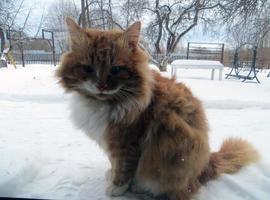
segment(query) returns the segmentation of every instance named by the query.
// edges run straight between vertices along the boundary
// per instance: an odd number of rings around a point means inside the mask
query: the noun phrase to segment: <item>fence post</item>
[[[21,41],[20,47],[21,51],[22,65],[24,68],[25,66],[25,62],[24,53],[23,44]]]
[[[223,42],[222,47],[221,60],[222,65],[224,61],[224,44]]]
[[[189,49],[190,43],[188,41],[187,52],[187,59],[189,59]]]
[[[236,66],[238,61],[238,50],[235,50],[233,62],[233,65]]]
[[[256,61],[257,53],[257,46],[254,46],[253,51],[252,65],[252,66],[255,70]]]
[[[52,46],[51,44],[52,49],[52,53],[53,61],[54,66],[56,66],[56,60],[55,49],[54,36],[54,32],[50,30],[42,29],[42,39],[45,40],[45,34],[43,33],[47,32],[51,34],[51,38],[50,40],[48,39],[49,42],[51,40],[52,42]]]
[[[54,66],[56,66],[56,62],[55,51],[54,36],[54,32],[50,32],[52,33],[52,41],[53,55],[53,60]]]
[[[0,41],[1,39],[0,45],[1,47],[0,52],[2,53],[4,51],[5,47],[5,38],[4,31],[0,26]]]
[[[20,41],[21,54],[22,62],[22,66],[25,67],[25,61],[24,54],[23,43],[24,42]],[[20,39],[22,37],[21,33],[23,32],[20,32]]]

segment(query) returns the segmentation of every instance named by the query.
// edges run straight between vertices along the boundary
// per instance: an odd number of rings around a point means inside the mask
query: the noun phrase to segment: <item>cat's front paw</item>
[[[125,183],[126,184],[119,186],[114,185],[116,184],[110,183],[111,184],[107,187],[106,191],[106,195],[109,196],[120,196],[124,194],[128,189],[129,187],[129,183],[131,182],[129,182]]]
[[[131,183],[131,192],[139,194],[147,192],[135,182],[134,181],[132,185]]]
[[[112,173],[110,168],[109,170],[106,171],[105,176],[105,180],[107,181],[111,181],[112,177]]]

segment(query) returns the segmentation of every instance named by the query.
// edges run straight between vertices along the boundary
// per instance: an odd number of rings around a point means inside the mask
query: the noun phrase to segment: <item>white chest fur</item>
[[[106,129],[108,125],[109,105],[106,104],[102,102],[89,99],[86,98],[78,94],[72,94],[71,103],[71,117],[76,127],[84,131],[90,138],[94,140],[103,148],[105,148],[104,142],[104,138],[105,130]]]

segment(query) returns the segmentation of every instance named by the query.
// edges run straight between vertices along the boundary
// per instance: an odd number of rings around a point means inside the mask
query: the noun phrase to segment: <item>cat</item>
[[[108,156],[111,164],[111,169],[108,174],[108,186],[106,190],[107,195],[114,196],[121,196],[128,190],[147,193],[155,197],[164,196],[172,200],[189,200],[197,192],[201,185],[223,173],[235,173],[242,167],[258,160],[259,155],[252,145],[240,138],[230,138],[224,141],[221,148],[218,152],[210,153],[208,138],[208,122],[202,104],[183,83],[176,83],[174,79],[169,79],[162,76],[148,67],[149,58],[147,53],[138,46],[141,26],[140,22],[135,22],[126,30],[108,30],[82,29],[70,18],[66,18],[66,22],[70,36],[70,51],[64,54],[56,74],[61,85],[72,94],[71,115],[75,125],[84,131],[87,135],[98,143]]]

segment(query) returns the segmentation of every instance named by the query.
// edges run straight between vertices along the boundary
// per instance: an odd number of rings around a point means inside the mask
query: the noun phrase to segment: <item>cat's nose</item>
[[[103,91],[107,89],[108,87],[109,86],[105,83],[99,83],[97,86],[97,88],[101,91]]]

